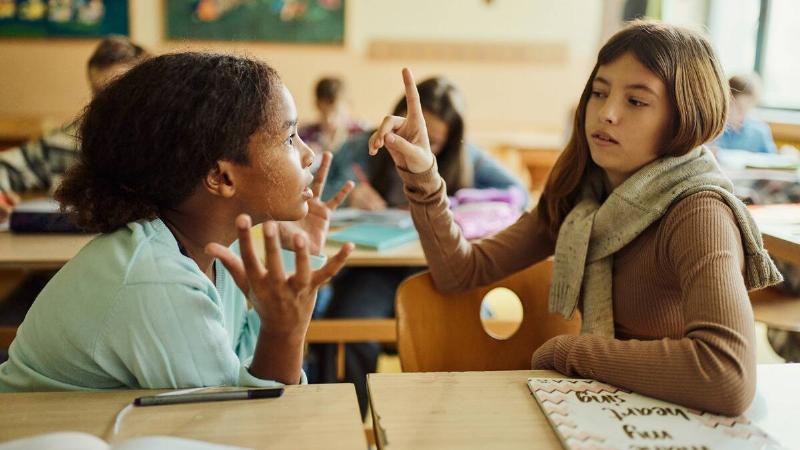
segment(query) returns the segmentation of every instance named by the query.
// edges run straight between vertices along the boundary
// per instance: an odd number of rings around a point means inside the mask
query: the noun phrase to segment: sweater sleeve
[[[746,409],[754,396],[756,379],[754,320],[742,273],[744,264],[743,250],[739,230],[732,212],[720,198],[701,193],[689,197],[675,205],[665,218],[664,233],[658,246],[663,268],[680,281],[683,328],[681,337],[656,340],[622,340],[589,335],[579,336],[561,336],[551,339],[534,354],[533,362],[534,368],[551,368],[567,375],[594,378],[647,395],[695,408],[725,415],[739,415]]]
[[[553,254],[554,243],[547,234],[545,227],[541,226],[536,210],[524,213],[517,222],[495,235],[476,242],[469,242],[463,236],[450,211],[445,185],[435,163],[426,172],[415,174],[403,170],[399,170],[410,206],[411,213],[436,287],[443,292],[449,293],[463,291],[473,287],[489,284],[544,259]]]
[[[177,283],[138,283],[123,287],[105,325],[105,332],[100,335],[94,351],[94,359],[110,374],[127,386],[146,388],[180,388],[223,385],[264,387],[282,385],[275,381],[259,379],[248,372],[248,366],[253,353],[249,351],[254,344],[250,327],[258,324],[248,315],[242,335],[232,337],[225,328],[223,314],[218,305],[201,290]]]

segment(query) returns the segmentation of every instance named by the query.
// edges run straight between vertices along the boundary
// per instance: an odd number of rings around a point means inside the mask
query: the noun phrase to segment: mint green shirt
[[[9,350],[9,360],[0,366],[0,391],[82,390],[132,388],[181,388],[223,385],[254,386],[273,386],[281,383],[255,378],[247,369],[254,352],[260,326],[259,318],[253,310],[248,310],[245,298],[224,266],[216,260],[216,283],[212,283],[200,270],[194,261],[180,252],[177,241],[163,222],[157,220],[131,222],[125,227],[94,239],[58,272],[33,303]],[[238,252],[238,242],[233,249]]]

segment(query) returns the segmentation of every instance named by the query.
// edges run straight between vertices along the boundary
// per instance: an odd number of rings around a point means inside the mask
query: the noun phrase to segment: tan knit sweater
[[[533,356],[533,368],[553,369],[569,376],[593,378],[640,393],[702,410],[729,415],[739,415],[749,406],[755,392],[756,374],[753,315],[743,277],[744,259],[741,237],[732,212],[717,193],[703,192],[687,197],[670,208],[665,215],[614,256],[613,293],[614,338],[589,335],[555,337],[540,347]],[[449,211],[444,182],[433,168],[419,175],[401,171],[413,216],[435,285],[444,292],[455,292],[490,283],[551,256],[556,246],[540,222],[537,210],[524,214],[514,225],[492,237],[471,244],[463,238]]]

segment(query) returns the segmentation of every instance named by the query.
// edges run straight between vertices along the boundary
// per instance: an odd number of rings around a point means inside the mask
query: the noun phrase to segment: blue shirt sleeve
[[[758,122],[758,133],[760,137],[759,150],[760,152],[769,153],[777,153],[777,147],[768,124],[764,122]]]
[[[218,305],[204,292],[189,285],[174,283],[142,283],[122,287],[95,349],[95,360],[106,366],[105,370],[126,385],[138,388],[180,388],[223,385],[264,387],[282,385],[276,381],[260,379],[250,374],[248,370],[256,335],[245,329],[256,325],[250,313],[246,314],[246,323],[236,343],[225,328],[223,314]]]

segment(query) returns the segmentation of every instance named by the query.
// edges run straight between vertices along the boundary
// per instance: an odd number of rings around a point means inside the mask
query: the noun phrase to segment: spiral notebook
[[[558,436],[564,448],[568,450],[692,449],[761,450],[784,449],[780,444],[744,416],[730,417],[715,415],[644,396],[591,379],[543,378],[528,378],[528,387]]]

